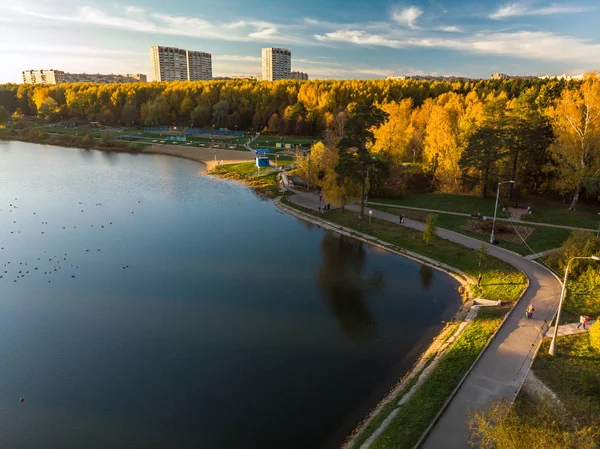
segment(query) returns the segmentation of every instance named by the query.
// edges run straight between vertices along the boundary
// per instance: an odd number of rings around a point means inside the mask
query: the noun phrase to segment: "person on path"
[[[319,192],[319,202],[323,201],[322,200],[322,193]]]
[[[477,283],[477,287],[481,287],[482,276],[481,272],[478,276]]]
[[[534,306],[531,304],[530,304],[527,309],[526,312],[527,319],[531,319],[534,311],[535,311]]]
[[[399,219],[399,223],[402,224],[404,223],[404,219],[403,215],[400,215]]]
[[[586,327],[587,321],[589,317],[582,315],[580,315],[579,322],[577,329],[579,329],[583,324],[583,329],[586,330]]]

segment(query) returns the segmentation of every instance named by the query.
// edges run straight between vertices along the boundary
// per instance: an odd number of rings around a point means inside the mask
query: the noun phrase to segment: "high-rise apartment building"
[[[111,74],[68,73],[57,70],[30,70],[22,72],[24,84],[44,84],[53,85],[63,83],[67,83],[86,82],[103,84],[114,83],[127,83],[146,82],[146,75],[142,74],[129,74],[125,75]]]
[[[22,72],[23,80],[24,84],[57,84],[65,82],[65,74],[63,71],[53,70],[28,70]]]
[[[262,81],[272,81],[284,79],[290,79],[291,69],[291,51],[287,49],[277,48],[262,48]]]
[[[307,73],[306,72],[296,71],[292,71],[290,74],[290,79],[299,80],[308,80],[309,78]]]
[[[150,49],[150,57],[152,68],[152,72],[154,81],[198,80],[212,80],[212,58],[210,53],[195,51],[190,51],[172,47],[152,46]]]

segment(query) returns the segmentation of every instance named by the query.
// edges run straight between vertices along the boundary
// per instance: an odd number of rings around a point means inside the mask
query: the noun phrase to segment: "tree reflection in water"
[[[382,272],[370,273],[365,273],[366,253],[364,243],[347,237],[326,232],[322,241],[322,248],[323,260],[318,272],[318,282],[332,312],[345,335],[353,341],[367,341],[375,335],[377,324],[368,307],[368,296],[381,290],[384,285],[384,277]]]
[[[423,290],[428,291],[429,291],[431,286],[433,275],[433,268],[427,265],[422,264],[419,271],[421,284]]]

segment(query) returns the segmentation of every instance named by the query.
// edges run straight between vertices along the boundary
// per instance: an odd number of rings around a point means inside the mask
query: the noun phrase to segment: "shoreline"
[[[212,170],[220,160],[224,164],[231,164],[255,161],[255,156],[251,152],[246,151],[223,149],[208,147],[199,147],[179,145],[151,145],[143,149],[134,149],[122,147],[103,147],[95,145],[88,146],[66,145],[21,138],[18,136],[6,136],[0,135],[0,141],[15,141],[34,144],[53,146],[64,148],[72,148],[105,152],[110,153],[118,153],[138,155],[141,154],[153,154],[177,157],[201,163],[205,166],[207,171]]]
[[[355,441],[378,416],[385,407],[392,401],[411,396],[412,389],[407,388],[414,379],[421,381],[421,376],[425,374],[425,380],[433,368],[449,347],[447,341],[450,333],[454,342],[474,317],[469,313],[473,310],[478,310],[480,306],[476,306],[468,285],[477,283],[474,279],[462,270],[393,245],[361,232],[332,223],[301,211],[281,202],[281,197],[273,200],[275,206],[283,212],[302,220],[312,223],[326,230],[350,237],[380,248],[391,253],[428,266],[444,273],[456,280],[459,284],[458,292],[463,298],[463,302],[451,319],[435,334],[431,341],[420,354],[414,363],[400,378],[396,378],[391,387],[377,403],[374,408],[365,406],[365,412],[362,419],[347,436],[340,449],[357,449],[354,445]],[[459,329],[452,333],[452,325],[458,325]]]
[[[357,239],[413,261],[443,272],[449,275],[459,283],[458,291],[463,297],[463,302],[452,318],[441,330],[436,333],[431,342],[418,357],[415,362],[400,379],[394,382],[391,389],[383,397],[374,408],[365,408],[366,414],[353,431],[349,433],[342,447],[349,447],[357,436],[368,426],[386,404],[393,400],[415,376],[420,376],[428,358],[448,333],[449,323],[460,324],[464,321],[473,304],[470,290],[468,286],[475,283],[474,279],[466,273],[456,268],[396,246],[355,230],[334,224],[305,213],[281,202],[281,197],[272,200],[276,207],[286,213],[317,225],[321,228]],[[177,157],[204,164],[206,168],[206,174],[227,179],[221,176],[209,173],[215,166],[214,158],[216,154],[223,163],[231,164],[254,161],[254,155],[240,151],[219,149],[161,145],[154,145],[141,150],[134,150],[126,148],[105,148],[96,146],[83,148],[71,145],[59,145],[47,143],[33,142],[26,140],[1,138],[7,141],[21,141],[29,143],[99,151],[110,153],[143,154],[154,154]],[[252,186],[240,179],[231,179],[243,184],[252,189]],[[232,156],[247,155],[245,159],[237,159]]]

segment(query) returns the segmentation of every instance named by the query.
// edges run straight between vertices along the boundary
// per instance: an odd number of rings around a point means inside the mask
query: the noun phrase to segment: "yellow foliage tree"
[[[572,193],[573,197],[569,210],[574,210],[578,201],[584,178],[593,176],[600,166],[600,77],[594,73],[586,76],[584,83],[577,89],[564,90],[554,107],[549,108],[549,113],[551,118],[556,139],[555,143],[550,147],[550,154],[555,163],[558,174],[555,184],[558,189],[566,193]]]
[[[413,133],[413,127],[411,123],[411,119],[413,107],[413,103],[412,99],[406,99],[399,102],[388,103],[381,106],[381,109],[389,114],[389,120],[374,131],[376,142],[371,151],[376,154],[381,154],[396,163],[400,163],[404,161],[409,150],[409,146]]]
[[[426,127],[426,134],[424,139],[423,158],[426,163],[433,167],[442,192],[448,192],[457,190],[461,171],[459,163],[462,154],[462,150],[459,145],[456,125],[452,116],[452,110],[436,104],[432,109],[430,119]]]

